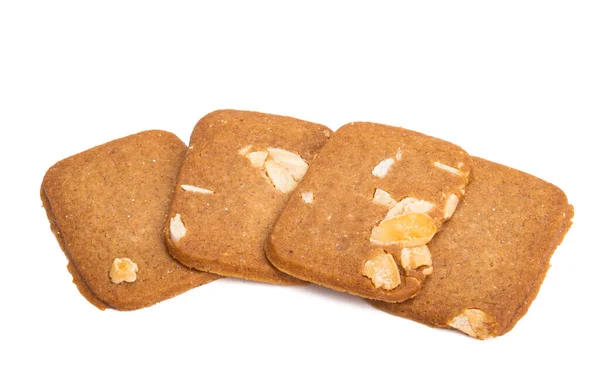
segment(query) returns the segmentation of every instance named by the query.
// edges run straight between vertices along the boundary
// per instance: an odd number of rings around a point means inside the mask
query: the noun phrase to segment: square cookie
[[[291,193],[332,133],[327,127],[293,118],[253,112],[230,110],[220,110],[209,114],[198,122],[191,137],[190,146],[179,174],[165,229],[165,239],[171,253],[177,260],[189,267],[222,275],[280,284],[295,284],[298,280],[275,269],[265,257],[264,243],[278,215],[285,205]]]
[[[341,127],[322,150],[286,206],[268,239],[266,249],[269,260],[280,270],[300,279],[372,299],[399,302],[414,296],[433,269],[427,244],[446,220],[451,217],[469,181],[471,162],[467,153],[453,144],[406,129],[378,124],[356,122]]]
[[[555,186],[531,175],[479,158],[474,158],[473,180],[455,214],[445,227],[429,244],[435,269],[428,282],[415,298],[399,304],[372,302],[378,309],[435,327],[455,328],[473,337],[481,339],[503,335],[512,329],[517,322],[526,312],[537,294],[549,267],[549,259],[570,227],[573,210],[563,192]]]
[[[187,148],[174,134],[156,130],[139,133],[101,145],[58,162],[47,171],[41,187],[41,198],[53,231],[69,261],[68,268],[79,290],[85,298],[100,309],[134,310],[151,305],[218,278],[214,275],[187,268],[170,257],[163,241],[163,228],[176,177]]]

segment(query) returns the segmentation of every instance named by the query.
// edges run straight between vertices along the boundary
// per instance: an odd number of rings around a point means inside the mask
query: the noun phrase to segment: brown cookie
[[[468,154],[453,144],[402,128],[370,123],[351,123],[340,128],[322,150],[286,206],[268,239],[266,249],[269,260],[282,271],[301,279],[368,298],[396,302],[402,301],[415,295],[431,270],[431,260],[427,244],[445,220],[451,217],[468,183],[471,163]]]
[[[214,275],[188,269],[170,257],[163,242],[162,230],[177,174],[186,151],[185,145],[173,134],[157,130],[143,132],[101,145],[58,162],[47,171],[42,184],[41,196],[52,230],[69,260],[68,268],[79,290],[85,298],[100,309],[132,310],[148,306],[219,278]],[[137,272],[127,268],[129,261],[137,267]]]
[[[179,175],[165,230],[165,238],[171,254],[182,263],[190,267],[223,275],[273,283],[288,284],[300,282],[296,279],[278,271],[265,259],[264,242],[276,218],[286,202],[290,194],[331,134],[330,130],[324,126],[292,118],[247,111],[221,110],[209,114],[198,122],[191,137],[189,149]]]
[[[435,327],[452,327],[478,339],[503,335],[510,330],[525,313],[536,296],[549,266],[550,257],[570,227],[573,210],[563,192],[555,186],[528,174],[478,158],[474,158],[473,180],[453,217],[429,245],[433,256],[434,270],[428,282],[414,299],[398,304],[372,302],[374,306],[389,313],[411,319]]]

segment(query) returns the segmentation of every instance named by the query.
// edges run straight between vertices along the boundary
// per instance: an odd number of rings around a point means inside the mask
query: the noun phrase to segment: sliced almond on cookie
[[[376,288],[382,288],[387,290],[391,290],[399,286],[401,282],[401,279],[398,267],[391,254],[382,253],[371,259],[365,262],[362,272],[363,275],[370,278]]]
[[[370,239],[370,242],[381,245],[399,245],[403,247],[413,247],[423,245],[429,242],[433,237],[437,230],[434,220],[429,215],[422,213],[409,213],[390,218],[386,218],[373,228]]]

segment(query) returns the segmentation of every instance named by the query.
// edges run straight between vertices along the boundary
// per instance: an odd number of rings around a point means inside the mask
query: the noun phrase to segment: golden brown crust
[[[478,310],[486,314],[489,333],[478,337],[499,336],[508,332],[525,313],[536,296],[547,272],[550,258],[570,227],[573,210],[564,193],[557,187],[531,175],[479,158],[474,158],[473,180],[455,214],[429,245],[432,252],[435,270],[428,282],[416,297],[401,304],[393,304],[372,302],[374,306],[387,312],[436,327],[449,327],[451,321],[466,310]]]
[[[68,267],[80,292],[93,304],[102,309],[107,306],[119,310],[132,310],[148,306],[218,278],[217,276],[188,269],[178,263],[169,256],[162,239],[162,229],[175,179],[186,149],[185,145],[174,135],[163,131],[147,131],[110,142],[60,161],[49,169],[43,180],[41,197],[53,231],[69,261]],[[113,284],[107,274],[114,259],[128,257],[140,266],[137,279],[134,283]]]
[[[267,257],[276,267],[293,276],[334,289],[373,299],[399,302],[416,295],[426,277],[422,270],[401,269],[401,284],[393,289],[378,288],[363,272],[367,260],[385,252],[391,254],[399,266],[402,249],[399,245],[380,245],[369,240],[374,226],[385,217],[389,208],[372,202],[376,189],[384,190],[397,201],[410,197],[425,201],[434,206],[428,213],[438,229],[443,226],[445,204],[452,194],[460,198],[469,180],[470,158],[463,150],[453,144],[402,128],[370,123],[351,123],[340,128],[321,151],[280,216],[266,244]],[[375,176],[375,168],[385,159],[394,159],[386,173]],[[315,200],[306,204],[301,195],[306,192],[312,193]],[[436,162],[453,167],[456,173],[435,167]]]
[[[565,236],[572,224],[572,219],[574,215],[574,209],[572,205],[569,205],[564,217],[562,225],[556,230],[556,234],[553,243],[549,241],[548,250],[541,255],[537,275],[531,286],[530,290],[521,304],[509,322],[503,329],[502,334],[504,334],[511,330],[521,318],[525,315],[529,308],[529,307],[537,295],[544,280],[547,272],[550,267],[550,260],[555,250],[562,242]]]
[[[62,236],[56,225],[50,205],[42,186],[40,191],[40,195],[44,209],[45,209],[48,220],[49,220],[51,229],[55,237],[61,248],[67,257],[68,261],[67,268],[73,278],[73,282],[76,286],[81,294],[94,306],[101,310],[105,310],[108,306],[94,295],[80,275],[73,263],[65,247]]]
[[[105,310],[107,308],[111,308],[105,303],[96,297],[96,296],[90,289],[87,285],[74,265],[71,260],[68,260],[67,268],[69,272],[73,278],[73,282],[76,286],[81,295],[90,303],[96,307],[101,310]]]
[[[170,207],[169,219],[179,213],[186,229],[186,236],[176,243],[171,240],[169,232],[170,220],[165,226],[165,239],[170,252],[178,260],[187,266],[223,275],[279,284],[298,284],[302,282],[275,269],[267,260],[264,253],[264,242],[278,214],[290,195],[278,191],[259,168],[253,167],[247,157],[239,153],[240,149],[250,146],[250,151],[263,151],[270,147],[279,148],[296,153],[310,164],[330,135],[330,130],[324,126],[288,117],[252,112],[229,110],[220,110],[207,115],[198,122],[191,136],[190,147],[177,180],[176,191]],[[213,191],[212,195],[182,190],[180,185],[189,185]]]

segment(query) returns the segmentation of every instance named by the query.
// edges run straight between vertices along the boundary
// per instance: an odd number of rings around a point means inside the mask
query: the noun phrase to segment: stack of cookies
[[[402,128],[370,123],[350,123],[333,132],[325,126],[288,117],[225,109],[208,114],[196,124],[188,148],[175,135],[162,131],[147,131],[107,143],[58,162],[46,172],[40,193],[52,229],[68,259],[68,267],[80,292],[99,309],[133,310],[145,307],[225,276],[279,284],[303,284],[309,282],[365,298],[378,309],[436,327],[454,328],[480,339],[504,335],[522,317],[537,294],[549,266],[550,257],[570,227],[573,210],[564,193],[554,185],[520,171],[471,156],[454,144]]]

